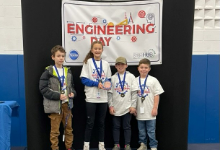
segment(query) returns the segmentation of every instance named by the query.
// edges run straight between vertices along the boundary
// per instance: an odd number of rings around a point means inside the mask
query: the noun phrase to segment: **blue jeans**
[[[156,140],[155,133],[156,123],[156,119],[154,120],[138,120],[138,124],[139,136],[139,143],[145,143],[143,144],[147,145],[147,137],[149,137],[149,146],[152,148],[157,148],[158,141]]]

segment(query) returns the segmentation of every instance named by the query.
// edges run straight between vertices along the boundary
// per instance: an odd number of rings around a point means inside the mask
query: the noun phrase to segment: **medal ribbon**
[[[126,71],[125,71],[123,79],[123,81],[121,81],[119,73],[118,72],[118,77],[119,81],[122,91],[124,90],[125,79],[126,75]]]
[[[54,65],[56,72],[58,76],[59,80],[61,83],[61,90],[63,88],[64,82],[64,77],[65,79],[64,72],[64,68],[62,66],[63,72],[63,79],[62,81],[56,66]]]
[[[99,73],[98,68],[94,58],[92,58],[93,62],[93,63],[98,74],[100,78],[98,79],[101,79],[102,71],[102,60],[100,60],[100,71]]]
[[[144,81],[144,86],[142,90],[142,88],[140,76],[139,77],[139,84],[141,92],[141,96],[143,97],[144,92],[146,86],[146,82],[148,77],[148,75],[147,75]],[[145,98],[146,96],[147,95],[144,96]]]

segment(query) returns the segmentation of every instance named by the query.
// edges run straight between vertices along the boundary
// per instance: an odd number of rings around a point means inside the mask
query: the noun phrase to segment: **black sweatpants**
[[[98,119],[99,138],[99,142],[104,142],[104,126],[106,114],[107,109],[108,105],[107,103],[92,103],[86,102],[86,108],[87,118],[85,134],[85,142],[90,142],[90,139],[92,131],[94,124],[95,118]],[[97,112],[97,116],[95,116],[96,114],[96,110]]]

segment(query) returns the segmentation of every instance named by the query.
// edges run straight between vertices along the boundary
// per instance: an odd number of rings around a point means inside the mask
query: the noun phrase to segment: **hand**
[[[110,107],[109,108],[109,113],[112,115],[116,114],[115,113],[114,107],[112,106]]]
[[[75,95],[71,92],[68,96],[70,97],[68,98],[73,98],[74,96]]]
[[[153,108],[151,114],[153,117],[157,116],[158,113],[157,108]]]
[[[103,89],[103,86],[101,82],[99,82],[98,87],[99,89]]]
[[[130,114],[134,114],[136,117],[137,112],[136,114],[136,109],[133,107],[131,107],[129,108]]]
[[[67,98],[68,97],[64,94],[60,94],[60,100],[66,100]]]

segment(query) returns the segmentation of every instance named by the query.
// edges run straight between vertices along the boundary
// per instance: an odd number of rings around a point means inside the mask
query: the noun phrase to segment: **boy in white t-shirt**
[[[116,60],[115,66],[117,70],[117,72],[113,75],[111,79],[112,83],[112,88],[108,92],[108,101],[110,114],[113,115],[113,134],[114,144],[113,150],[119,150],[120,148],[119,142],[120,136],[120,132],[121,120],[122,122],[124,131],[125,145],[125,150],[131,150],[130,145],[131,134],[131,130],[130,123],[132,114],[136,114],[136,106],[137,94],[138,86],[134,75],[127,71],[126,70],[127,66],[127,62],[125,58],[123,57],[118,57]]]
[[[147,150],[147,136],[149,139],[149,145],[151,148],[151,150],[157,150],[158,141],[156,140],[155,136],[156,118],[158,109],[159,99],[159,95],[163,93],[164,91],[159,82],[155,77],[151,76],[148,74],[151,68],[149,59],[143,59],[139,61],[139,63],[138,70],[140,74],[141,75],[135,79],[138,83],[138,91],[137,110],[137,114],[136,119],[138,120],[139,140],[140,146],[137,150]]]

